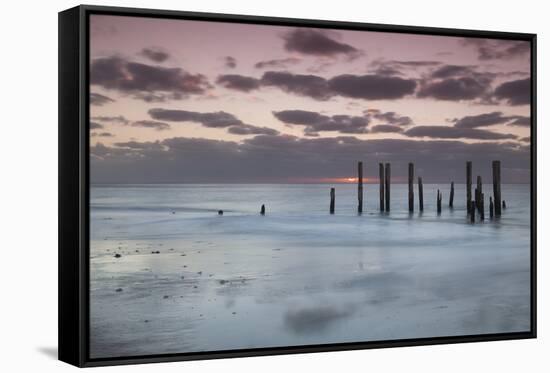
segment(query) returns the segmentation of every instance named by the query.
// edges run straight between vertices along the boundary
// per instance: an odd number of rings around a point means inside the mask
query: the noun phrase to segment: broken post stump
[[[420,177],[418,177],[418,182],[419,200],[419,211],[422,212],[423,212],[423,189],[422,178]]]
[[[502,202],[502,208],[505,209],[506,209],[506,203],[504,199]]]
[[[391,164],[386,162],[385,167],[385,211],[388,212],[390,211],[390,194],[391,174]]]
[[[262,204],[260,213],[261,215],[265,215],[265,206],[266,205]]]
[[[441,204],[442,196],[439,189],[437,191],[437,202],[436,200],[437,206],[437,213],[438,215],[441,214]]]
[[[330,214],[334,214],[335,208],[335,188],[331,188],[330,193]]]
[[[470,213],[471,203],[470,203],[472,199],[471,191],[472,181],[472,162],[467,160],[466,165],[466,200],[467,212]]]
[[[223,210],[218,210],[218,215],[223,215]]]
[[[451,182],[451,186],[449,200],[449,207],[452,208],[453,208],[454,192],[454,182]]]
[[[358,180],[357,178],[358,186],[358,213],[361,214],[363,210],[363,164],[362,162],[358,162]]]
[[[380,201],[380,211],[383,212],[385,208],[384,203],[384,188],[385,178],[384,167],[383,163],[379,163],[379,177]]]
[[[410,213],[414,212],[414,192],[413,188],[414,170],[414,164],[409,162],[408,167],[408,203],[409,211]]]
[[[495,212],[495,217],[500,217],[501,213],[502,202],[501,197],[501,178],[500,165],[500,161],[494,160],[492,163],[493,188],[493,192]]]
[[[493,199],[490,195],[489,204],[489,214],[491,219],[493,218],[494,214],[494,206]]]

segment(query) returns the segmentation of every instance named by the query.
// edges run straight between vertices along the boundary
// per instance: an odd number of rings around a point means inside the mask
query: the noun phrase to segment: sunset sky
[[[415,162],[417,173],[427,182],[463,182],[465,160],[473,160],[475,173],[488,178],[491,159],[502,160],[504,182],[529,182],[530,84],[530,47],[529,42],[372,32],[285,27],[115,16],[92,15],[90,21],[91,183],[262,182],[325,182],[354,176],[357,161],[364,161],[366,176],[375,181],[379,162],[391,162],[396,181],[406,174],[407,162]]]

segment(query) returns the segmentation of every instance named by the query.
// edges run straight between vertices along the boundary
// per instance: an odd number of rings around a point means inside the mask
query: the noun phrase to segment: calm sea
[[[468,223],[465,211],[465,185],[455,185],[454,209],[448,207],[449,185],[424,185],[424,213],[418,213],[417,189],[415,185],[415,213],[408,214],[407,185],[392,184],[390,213],[378,213],[378,185],[365,185],[364,214],[357,216],[356,185],[336,184],[336,214],[328,215],[330,185],[313,184],[303,185],[103,185],[91,187],[91,318],[90,337],[91,357],[105,357],[398,339],[527,331],[530,327],[530,230],[529,185],[502,185],[502,194],[507,206],[500,219],[490,220],[488,210],[484,222]],[[442,214],[436,214],[436,189],[443,192]],[[487,209],[492,185],[484,185]],[[266,216],[259,215],[261,204],[266,205]]]

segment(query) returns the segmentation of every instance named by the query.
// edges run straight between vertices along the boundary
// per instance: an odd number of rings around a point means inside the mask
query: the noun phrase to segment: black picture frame
[[[59,360],[81,367],[192,360],[319,352],[377,348],[536,338],[537,323],[536,304],[536,145],[536,38],[535,34],[374,24],[347,22],[219,14],[82,5],[59,13],[59,245],[58,249],[59,261]],[[220,351],[90,359],[88,350],[89,320],[89,111],[89,46],[88,23],[91,14],[130,16],[288,26],[306,26],[323,28],[468,37],[522,40],[531,42],[531,275],[531,330],[527,332],[474,335],[365,342]]]

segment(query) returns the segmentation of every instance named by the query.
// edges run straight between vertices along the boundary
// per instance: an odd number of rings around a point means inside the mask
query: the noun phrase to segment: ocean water
[[[407,185],[392,184],[391,213],[378,212],[378,185],[365,185],[364,214],[357,216],[356,185],[336,184],[336,214],[328,214],[330,185],[103,185],[91,187],[90,318],[90,353],[92,358],[366,341],[529,331],[530,325],[530,235],[529,185],[502,185],[502,194],[507,206],[500,219],[490,219],[487,210],[485,222],[468,223],[465,210],[465,185],[455,185],[454,209],[448,207],[449,185],[424,185],[424,212],[419,214],[417,198],[414,213],[408,214]],[[436,214],[436,189],[443,192],[442,214]],[[484,185],[487,209],[492,186]],[[261,204],[266,204],[266,216],[259,215]]]

